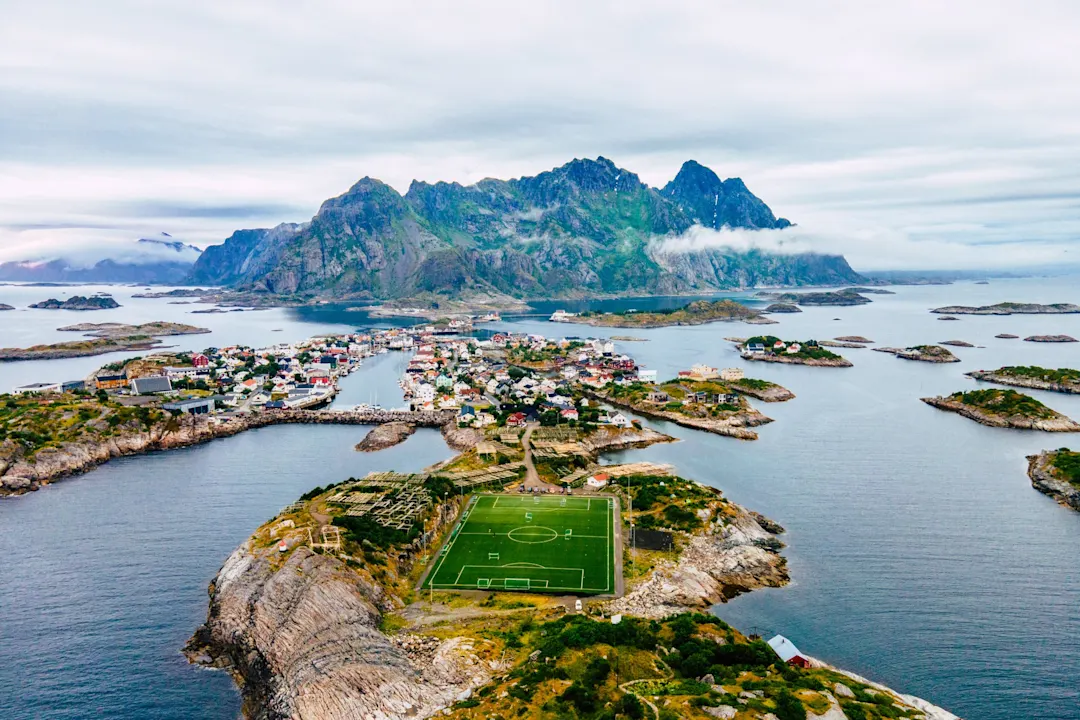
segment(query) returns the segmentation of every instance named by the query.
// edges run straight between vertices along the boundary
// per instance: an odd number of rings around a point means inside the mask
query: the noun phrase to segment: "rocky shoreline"
[[[406,420],[418,426],[437,427],[445,425],[453,416],[452,412],[413,413],[389,411],[374,411],[361,413],[309,410],[288,410],[279,412],[217,418],[189,416],[182,418],[177,428],[170,430],[162,423],[146,431],[129,433],[96,443],[72,443],[59,447],[40,450],[33,458],[0,458],[0,496],[24,494],[61,479],[86,472],[114,458],[190,446],[234,435],[248,430],[279,424],[344,424],[355,425],[380,424]]]
[[[1065,479],[1056,476],[1051,462],[1056,451],[1044,451],[1035,455],[1027,456],[1028,464],[1027,472],[1033,487],[1037,490],[1051,497],[1061,504],[1074,510],[1080,511],[1080,489]]]
[[[1080,424],[1060,414],[1050,418],[1036,418],[1019,415],[1004,416],[989,412],[983,409],[938,396],[921,398],[921,401],[936,408],[956,413],[989,427],[1009,428],[1050,432],[1080,432]]]
[[[831,358],[807,358],[784,354],[775,355],[769,354],[744,352],[740,355],[744,359],[753,361],[783,364],[805,365],[815,367],[853,367],[853,363],[843,357]]]
[[[784,558],[777,553],[784,545],[750,513],[735,505],[737,516],[725,523],[713,518],[703,532],[692,536],[682,550],[677,561],[664,561],[657,565],[645,579],[631,589],[629,593],[605,604],[610,613],[623,613],[653,619],[694,610],[701,611],[755,589],[787,585],[790,579]]]
[[[784,402],[795,398],[796,394],[787,388],[774,383],[764,388],[758,388],[742,384],[742,381],[734,381],[730,385],[733,390],[740,394],[748,396],[767,403],[778,402]]]
[[[294,718],[422,718],[432,716],[489,681],[499,664],[479,658],[477,642],[459,637],[435,643],[421,663],[401,644],[378,630],[383,614],[404,607],[404,601],[364,571],[353,568],[335,556],[319,554],[304,546],[294,547],[282,563],[273,549],[258,551],[250,539],[230,556],[209,587],[210,607],[206,623],[195,634],[184,651],[192,662],[229,671],[242,691],[244,717],[271,720]],[[303,542],[295,535],[284,540],[289,544]]]
[[[1070,394],[1080,394],[1080,383],[1074,384],[1057,383],[1028,377],[1021,377],[990,371],[979,370],[966,373],[967,376],[977,380],[1011,386]]]

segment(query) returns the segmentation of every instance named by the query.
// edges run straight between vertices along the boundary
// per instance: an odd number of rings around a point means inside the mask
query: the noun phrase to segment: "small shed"
[[[798,649],[792,642],[782,635],[776,635],[772,639],[768,640],[768,644],[780,658],[784,662],[790,665],[806,668],[810,667],[810,660],[800,653]]]

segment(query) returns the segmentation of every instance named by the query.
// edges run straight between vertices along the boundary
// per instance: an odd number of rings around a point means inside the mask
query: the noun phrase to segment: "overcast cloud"
[[[694,157],[724,177],[737,176],[796,228],[780,234],[699,233],[675,242],[843,251],[857,269],[996,267],[1080,260],[1080,67],[1074,51],[1080,4],[1064,2],[756,2],[454,2],[202,2],[5,0],[0,33],[0,261],[108,249],[162,231],[199,245],[221,242],[233,229],[307,220],[322,201],[369,174],[405,191],[411,179],[472,181],[532,174],[577,157],[604,155],[658,186],[672,177],[683,160]]]

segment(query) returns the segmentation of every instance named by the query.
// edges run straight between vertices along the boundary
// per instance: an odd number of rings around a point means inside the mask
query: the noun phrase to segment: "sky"
[[[561,2],[340,2],[96,0],[92,3],[4,0],[0,37],[0,260],[105,255],[160,231],[203,246],[223,241],[234,229],[308,220],[323,202],[365,176],[378,177],[404,192],[412,179],[470,182],[535,174],[577,157],[606,156],[653,185],[663,185],[692,157],[724,177],[739,177],[778,214],[798,224],[784,233],[696,233],[673,243],[843,252],[856,269],[1016,268],[1080,262],[1080,63],[1074,58],[1080,3],[982,1],[859,3],[813,0],[744,2]]]

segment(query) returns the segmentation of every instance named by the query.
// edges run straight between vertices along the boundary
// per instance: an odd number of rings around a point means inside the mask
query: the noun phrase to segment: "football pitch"
[[[422,587],[437,590],[520,590],[536,592],[562,592],[580,594],[602,594],[615,592],[615,500],[605,497],[583,497],[540,495],[475,495],[469,500],[460,520],[435,558]]]

